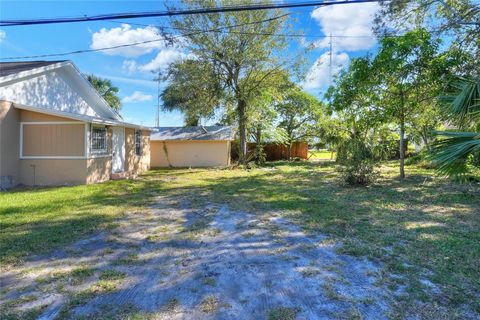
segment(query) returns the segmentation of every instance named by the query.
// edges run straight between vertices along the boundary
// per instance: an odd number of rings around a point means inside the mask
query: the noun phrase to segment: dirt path
[[[357,318],[386,319],[388,311],[388,294],[379,283],[379,268],[365,260],[337,254],[333,243],[324,237],[307,235],[296,226],[277,213],[251,214],[231,211],[227,205],[196,208],[186,201],[159,196],[157,204],[149,213],[132,213],[126,216],[112,232],[104,232],[46,256],[36,258],[17,269],[8,271],[0,276],[2,295],[0,302],[4,311],[29,312],[42,319],[67,318],[99,318],[138,315],[158,319],[351,319]]]

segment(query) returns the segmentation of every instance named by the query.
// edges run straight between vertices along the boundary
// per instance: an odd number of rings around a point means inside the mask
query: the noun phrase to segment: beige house
[[[228,166],[230,163],[231,143],[234,139],[234,131],[233,127],[227,126],[198,126],[196,127],[166,127],[154,128],[150,138],[151,159],[150,160],[151,167],[217,167]]]
[[[87,184],[137,174],[150,168],[149,128],[127,123],[114,111],[81,74],[71,61],[36,61],[34,62],[22,62],[0,63],[0,190],[18,185],[48,185]]]

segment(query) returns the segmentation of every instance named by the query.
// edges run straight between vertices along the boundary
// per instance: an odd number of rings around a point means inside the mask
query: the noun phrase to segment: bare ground
[[[388,316],[392,294],[382,283],[381,267],[367,260],[338,254],[335,250],[338,244],[321,235],[306,234],[278,212],[248,213],[231,211],[227,205],[213,205],[197,208],[186,199],[161,196],[148,213],[130,213],[123,218],[115,229],[105,231],[78,242],[69,247],[44,256],[34,257],[18,268],[6,270],[0,275],[1,287],[0,305],[4,315],[21,314],[43,319],[68,318],[127,318],[132,315],[149,318],[162,319],[384,319]]]

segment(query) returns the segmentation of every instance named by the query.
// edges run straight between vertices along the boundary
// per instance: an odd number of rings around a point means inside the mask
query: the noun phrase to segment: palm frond
[[[480,117],[480,79],[473,80],[464,78],[459,78],[452,82],[448,91],[443,95],[439,97],[439,99],[447,113],[457,118],[462,123],[469,119],[474,119]]]
[[[467,160],[469,155],[480,152],[480,133],[470,132],[436,132],[436,134],[446,138],[439,139],[434,143],[430,157],[430,159],[438,168],[441,173],[448,175],[456,175],[464,173],[467,171]]]

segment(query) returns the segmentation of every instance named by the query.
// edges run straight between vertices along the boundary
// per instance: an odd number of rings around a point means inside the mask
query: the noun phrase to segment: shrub
[[[376,162],[374,154],[370,147],[363,142],[357,139],[352,139],[347,141],[339,147],[337,155],[337,161],[340,165],[338,170],[343,181],[349,185],[355,186],[358,185],[367,185],[373,182],[379,173],[375,169]]]
[[[264,149],[264,144],[262,143],[257,143],[257,144],[254,151],[255,163],[258,165],[264,165],[266,161],[266,153]]]

